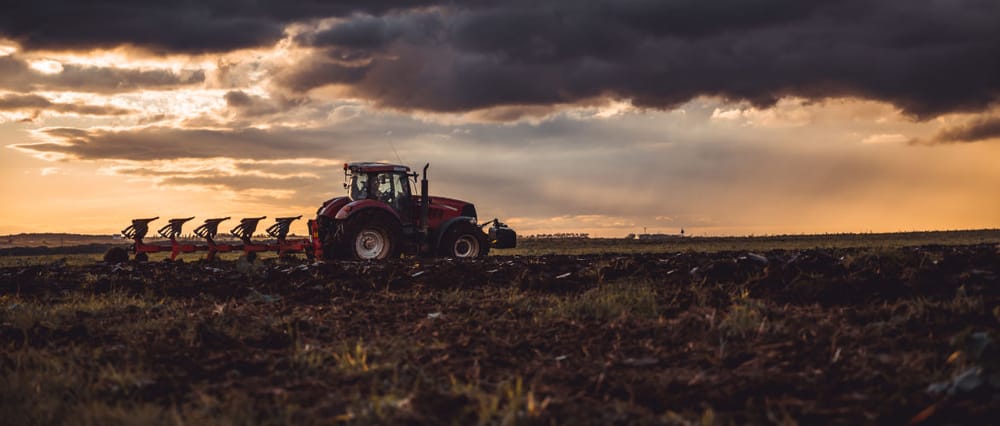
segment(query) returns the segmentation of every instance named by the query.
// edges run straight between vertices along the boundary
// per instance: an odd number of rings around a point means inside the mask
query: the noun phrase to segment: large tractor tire
[[[490,247],[486,234],[478,227],[470,223],[464,222],[459,222],[451,226],[442,237],[438,252],[442,256],[463,259],[474,259],[486,257],[489,253]]]
[[[385,213],[376,211],[356,213],[343,224],[343,238],[340,243],[342,249],[347,252],[347,257],[356,260],[371,260],[398,259],[401,251],[402,237],[401,226],[397,220]]]

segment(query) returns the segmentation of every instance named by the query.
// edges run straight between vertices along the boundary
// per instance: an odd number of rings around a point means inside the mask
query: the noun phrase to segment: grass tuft
[[[606,321],[625,316],[643,318],[656,318],[659,310],[653,285],[648,281],[620,281],[595,287],[578,295],[555,299],[554,305],[548,311],[549,317]]]

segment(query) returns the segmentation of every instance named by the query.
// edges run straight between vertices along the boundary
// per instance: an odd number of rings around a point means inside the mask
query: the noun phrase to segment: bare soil
[[[127,423],[328,424],[332,422],[423,424],[519,423],[540,424],[691,424],[800,423],[811,424],[992,423],[1000,409],[1000,396],[995,343],[1000,334],[1000,255],[997,244],[879,249],[831,249],[488,257],[481,261],[410,259],[386,263],[226,262],[161,262],[74,266],[59,264],[0,268],[0,415],[14,424],[85,423]],[[980,381],[958,378],[971,370]],[[987,349],[969,349],[973,339]]]

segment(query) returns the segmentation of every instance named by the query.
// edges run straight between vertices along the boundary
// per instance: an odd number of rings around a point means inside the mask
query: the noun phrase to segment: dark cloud
[[[205,73],[201,70],[194,70],[177,73],[166,70],[144,70],[74,65],[63,65],[61,72],[49,74],[40,72],[30,67],[28,63],[14,55],[0,56],[0,89],[22,92],[29,92],[39,90],[52,90],[103,93],[115,93],[139,90],[164,90],[201,83],[205,80]]]
[[[385,2],[295,0],[137,1],[109,0],[94,2],[44,0],[8,5],[0,19],[0,35],[20,43],[23,49],[72,49],[132,45],[167,53],[221,52],[246,47],[272,45],[294,22],[316,29],[296,35],[296,43],[316,49],[316,55],[277,73],[276,83],[298,94],[326,85],[342,85],[350,94],[393,109],[453,112],[502,107],[525,107],[575,103],[596,98],[628,98],[641,107],[669,108],[701,95],[748,101],[763,108],[788,95],[808,98],[857,97],[890,102],[916,118],[925,119],[949,112],[978,112],[996,105],[1000,91],[1000,3],[989,0],[890,0],[875,2],[864,0],[701,0],[491,1],[459,2],[397,0]],[[0,59],[0,87],[22,91],[44,88],[104,91],[131,90],[140,87],[167,87],[204,81],[204,74],[67,67],[62,73],[42,76],[9,57]],[[329,26],[318,26],[321,18],[340,17]]]
[[[323,58],[313,58],[295,68],[279,73],[277,80],[281,85],[300,93],[314,88],[332,84],[361,83],[371,69],[370,64],[351,65]]]
[[[1000,139],[1000,116],[989,116],[975,119],[968,123],[960,125],[945,128],[940,131],[931,139],[926,141],[922,140],[915,140],[914,143],[919,144],[958,143],[967,143],[984,141],[996,139]]]
[[[237,90],[228,92],[223,96],[226,102],[227,108],[233,116],[241,118],[251,118],[287,112],[293,108],[307,103],[307,100],[303,98],[286,98],[282,97],[274,98],[267,98],[255,95],[248,94],[242,91]]]
[[[40,130],[43,134],[58,141],[13,145],[14,148],[30,152],[62,154],[75,158],[89,160],[105,159],[146,161],[185,158],[213,158],[220,157],[258,159],[295,158],[323,151],[324,141],[310,136],[307,132],[296,133],[279,130],[260,130],[254,129],[226,130],[179,129],[160,127],[146,127],[126,130],[113,130],[62,128],[51,128]]]
[[[126,45],[136,46],[159,52],[180,52],[195,53],[228,51],[235,49],[269,45],[283,37],[286,25],[292,22],[347,15],[357,12],[380,14],[399,7],[420,6],[425,1],[413,0],[367,1],[361,0],[318,1],[314,0],[103,0],[92,1],[58,0],[38,0],[5,4],[0,20],[0,33],[29,49],[78,49],[105,48]]]
[[[299,43],[314,46],[334,46],[341,49],[380,49],[397,40],[401,40],[413,43],[423,43],[441,38],[445,29],[441,13],[418,10],[404,14],[394,14],[386,16],[356,15],[329,28],[317,32],[301,34],[297,39]]]
[[[80,103],[67,103],[53,102],[41,96],[35,95],[24,95],[10,94],[8,95],[0,96],[0,111],[34,111],[36,115],[44,111],[51,111],[59,113],[70,113],[84,115],[113,116],[130,114],[135,111],[110,106],[92,105]]]
[[[856,0],[806,2],[787,0],[721,1],[625,1],[508,2],[502,5],[448,6],[376,16],[355,15],[329,28],[297,38],[299,43],[323,49],[326,53],[280,75],[279,84],[299,92],[330,84],[344,84],[353,94],[392,108],[440,111],[464,111],[500,106],[572,103],[596,97],[629,98],[642,107],[669,108],[701,95],[713,95],[766,107],[785,95],[816,99],[847,96],[887,101],[921,120],[948,112],[980,111],[997,102],[1000,87],[1000,3],[981,0],[938,1],[926,0],[896,0],[876,2]]]

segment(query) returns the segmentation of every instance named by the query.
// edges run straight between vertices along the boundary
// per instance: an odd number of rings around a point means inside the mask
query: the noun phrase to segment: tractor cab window
[[[354,201],[369,198],[368,174],[360,173],[352,175],[352,182],[350,188],[350,198]]]
[[[409,218],[409,211],[411,207],[409,183],[406,174],[397,172],[395,173],[380,173],[374,175],[373,189],[374,187],[373,197],[389,205],[400,214],[401,218],[405,220]]]
[[[393,182],[389,173],[380,173],[375,175],[373,186],[374,190],[373,194],[373,198],[390,204],[394,194]]]
[[[402,173],[394,173],[392,176],[394,188],[396,192],[394,208],[400,213],[400,215],[404,222],[409,222],[411,218],[412,203],[409,182],[407,175]]]

